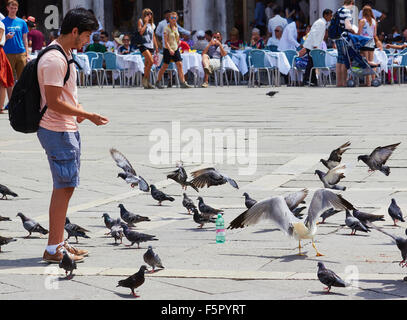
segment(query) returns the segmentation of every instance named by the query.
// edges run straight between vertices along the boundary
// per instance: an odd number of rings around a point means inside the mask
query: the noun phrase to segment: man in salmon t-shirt
[[[64,239],[64,231],[65,219],[70,199],[75,189],[79,184],[79,178],[81,142],[77,124],[85,120],[89,120],[98,126],[107,124],[110,120],[100,115],[87,112],[78,102],[76,80],[76,72],[74,64],[68,64],[67,59],[72,60],[71,49],[78,49],[89,43],[91,33],[98,28],[98,21],[87,9],[77,8],[68,12],[62,23],[60,36],[50,44],[61,46],[64,51],[66,58],[59,50],[52,50],[46,53],[40,60],[38,66],[38,80],[40,85],[42,109],[47,104],[47,109],[40,123],[40,127],[37,133],[38,138],[47,155],[53,179],[53,191],[49,211],[49,232],[48,245],[43,256],[43,260],[53,264],[61,261],[65,250],[76,261],[81,261],[89,253],[85,250],[80,250],[69,245]],[[64,86],[64,80],[69,66],[71,75]]]

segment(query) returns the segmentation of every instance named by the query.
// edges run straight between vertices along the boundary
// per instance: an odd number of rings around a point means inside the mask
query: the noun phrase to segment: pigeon
[[[299,241],[299,255],[301,255],[301,240],[306,239],[311,239],[313,247],[316,251],[318,257],[323,255],[317,251],[314,241],[317,231],[317,227],[316,222],[322,212],[328,208],[332,207],[343,210],[347,209],[352,210],[354,209],[353,205],[341,196],[336,194],[329,190],[321,189],[315,192],[309,207],[307,218],[303,221],[295,217],[287,204],[287,200],[281,196],[271,198],[260,201],[251,208],[244,212],[231,222],[228,229],[235,229],[256,224],[265,219],[272,220],[278,227],[282,231],[289,236],[293,237]],[[298,198],[298,196],[287,198]]]
[[[294,208],[296,209],[292,210],[293,213],[295,217],[300,218],[298,219],[302,219],[304,215],[305,214],[300,213],[308,207],[303,206],[305,207]]]
[[[337,185],[344,177],[345,179],[345,173],[346,165],[340,165],[330,170],[326,173],[316,169],[315,173],[319,178],[323,184],[326,189],[330,189],[344,191],[346,190],[346,187],[344,187]]]
[[[110,231],[110,235],[115,239],[115,244],[117,244],[117,240],[120,240],[120,244],[122,244],[122,238],[124,237],[123,226],[126,223],[122,222],[121,221],[119,217],[113,224]]]
[[[152,269],[151,273],[154,273],[156,267],[163,269],[164,269],[164,265],[163,267],[160,257],[153,251],[152,246],[148,246],[148,250],[144,253],[143,257],[145,262],[152,267]]]
[[[265,95],[272,97],[273,97],[280,92],[277,91],[271,91],[269,92]]]
[[[199,208],[200,213],[206,216],[217,216],[220,212],[223,216],[223,213],[224,211],[220,209],[216,209],[209,206],[205,204],[202,197],[198,197],[197,200],[199,200],[198,208]]]
[[[107,229],[108,228],[110,230],[114,224],[115,222],[109,215],[108,213],[105,213],[101,216],[104,218],[104,222]]]
[[[317,224],[324,224],[326,220],[327,219],[332,216],[342,211],[340,210],[336,210],[332,208],[329,209],[325,211],[321,214],[321,218],[324,219],[319,223]]]
[[[353,216],[352,215],[349,210],[346,210],[346,216],[345,223],[352,231],[350,235],[356,235],[356,232],[359,231],[367,233],[370,232],[369,228],[364,225],[360,220]]]
[[[350,148],[348,148],[351,144],[351,142],[348,142],[341,146],[337,149],[332,151],[328,160],[321,159],[320,162],[326,167],[330,170],[335,168],[335,167],[339,166],[342,160],[342,155]]]
[[[227,183],[231,184],[234,188],[239,189],[238,185],[236,181],[223,174],[219,172],[214,168],[206,168],[192,172],[193,179],[191,182],[198,188],[203,188],[206,186],[208,188],[212,186],[216,186],[223,185]]]
[[[245,204],[247,208],[248,209],[249,209],[257,203],[257,201],[251,198],[248,193],[245,192],[243,195],[245,198]]]
[[[179,162],[178,164],[177,162],[177,169],[168,175],[167,174],[167,179],[171,179],[180,184],[181,185],[183,190],[187,190],[188,186],[192,187],[195,191],[199,192],[199,190],[192,182],[188,181],[187,182],[188,176],[183,166],[183,162]]]
[[[395,236],[383,230],[382,228],[378,227],[372,223],[368,223],[370,227],[390,237],[395,241],[397,246],[401,253],[402,258],[403,260],[398,264],[403,267],[407,267],[407,239],[401,237]]]
[[[136,172],[130,163],[127,159],[122,153],[117,150],[112,148],[110,151],[112,157],[116,163],[118,167],[120,167],[125,173],[118,173],[118,178],[121,178],[131,185],[132,188],[139,186],[139,189],[144,192],[150,192],[149,186],[145,179],[140,176],[138,176]]]
[[[12,238],[6,237],[4,237],[0,236],[0,254],[1,252],[1,246],[3,246],[9,244],[11,242],[17,241],[17,240]]]
[[[66,227],[64,227],[68,234],[68,238],[64,241],[66,241],[71,237],[75,237],[76,241],[77,244],[78,242],[78,237],[80,237],[88,239],[90,238],[87,234],[86,236],[86,232],[90,232],[91,231],[87,230],[80,226],[76,224],[72,224],[69,219],[70,218],[66,217],[65,226]]]
[[[156,185],[151,185],[151,194],[153,198],[159,202],[159,204],[157,205],[161,206],[163,201],[168,201],[172,202],[176,200],[172,197],[167,195],[163,192],[159,190],[154,186]]]
[[[317,274],[319,281],[328,287],[323,290],[327,290],[326,293],[330,293],[331,287],[345,287],[347,286],[345,282],[336,274],[332,271],[326,268],[324,264],[322,262],[318,262],[318,270]]]
[[[125,246],[130,247],[134,245],[134,243],[137,243],[139,249],[140,247],[140,243],[150,241],[158,241],[158,240],[155,235],[150,235],[141,233],[131,230],[130,230],[128,226],[124,224],[122,224],[123,231],[125,236],[130,243],[131,241],[131,244]]]
[[[216,218],[213,217],[213,215],[208,215],[202,214],[202,215],[198,212],[197,208],[193,208],[192,212],[193,211],[194,212],[193,217],[194,221],[200,226],[198,228],[202,229],[205,223],[216,223]]]
[[[183,193],[183,198],[182,205],[188,210],[188,214],[191,214],[192,210],[195,209],[196,209],[196,207],[192,199],[189,198],[186,194],[187,193]]]
[[[5,221],[11,221],[11,219],[7,217],[0,216],[0,222]]]
[[[65,274],[66,274],[68,280],[72,279],[73,275],[73,270],[77,269],[77,267],[76,263],[69,255],[66,250],[64,250],[63,255],[63,257],[59,264],[59,267],[65,270]],[[68,273],[68,272],[70,272],[69,276]]]
[[[29,232],[29,234],[26,238],[30,237],[32,233],[39,233],[43,235],[45,235],[49,233],[49,231],[44,228],[38,223],[31,219],[26,217],[23,213],[18,213],[17,216],[19,216],[21,219],[23,223],[23,227]]]
[[[388,212],[394,223],[394,226],[397,226],[397,221],[405,222],[404,218],[403,217],[403,213],[402,213],[400,208],[397,204],[395,199],[393,199],[392,198],[391,203],[388,209]]]
[[[364,226],[368,227],[367,222],[385,221],[384,216],[382,215],[375,215],[367,213],[362,212],[358,210],[354,210],[353,212],[353,216],[359,220]]]
[[[117,287],[121,287],[130,288],[131,290],[131,294],[135,297],[137,298],[141,296],[139,296],[135,294],[134,290],[142,285],[145,281],[145,273],[147,269],[147,266],[143,265],[139,270],[138,272],[131,276],[126,279],[122,280],[119,281]]]
[[[145,221],[151,221],[148,217],[144,217],[133,213],[126,210],[123,204],[119,204],[120,211],[120,215],[124,222],[125,221],[128,225],[129,227],[133,227],[135,223],[136,224]]]
[[[1,201],[2,200],[7,200],[7,195],[9,195],[13,197],[18,197],[18,195],[12,191],[7,187],[3,185],[0,184],[0,192],[2,195]]]
[[[363,161],[369,168],[369,172],[373,172],[378,170],[387,176],[389,176],[391,172],[389,167],[385,165],[388,160],[393,153],[396,149],[401,143],[396,144],[383,147],[378,147],[369,155],[362,155],[358,157],[358,161]]]

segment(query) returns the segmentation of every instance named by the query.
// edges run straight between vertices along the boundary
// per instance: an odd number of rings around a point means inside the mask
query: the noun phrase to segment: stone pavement
[[[65,281],[63,270],[42,263],[41,258],[47,241],[45,236],[23,239],[27,234],[16,214],[22,212],[48,227],[48,208],[51,191],[51,179],[45,155],[35,135],[24,135],[12,131],[6,115],[0,115],[0,183],[8,186],[20,196],[0,203],[0,215],[9,217],[14,221],[0,223],[0,236],[14,236],[18,241],[2,247],[0,255],[0,300],[23,299],[130,299],[130,290],[116,287],[117,281],[135,273],[144,262],[142,256],[150,243],[162,259],[165,269],[152,275],[147,273],[145,284],[137,290],[142,299],[234,300],[241,299],[401,299],[407,298],[407,283],[403,281],[406,272],[397,264],[402,260],[399,251],[389,238],[377,231],[350,237],[350,230],[344,226],[344,212],[332,217],[327,224],[319,226],[316,245],[325,256],[317,259],[309,241],[303,241],[305,257],[297,256],[297,241],[288,238],[272,224],[267,222],[240,230],[226,231],[226,244],[215,244],[215,225],[207,225],[200,231],[181,205],[183,191],[180,186],[165,178],[181,155],[176,153],[177,137],[193,132],[204,141],[204,129],[230,129],[233,134],[245,128],[247,144],[257,142],[257,152],[251,154],[251,161],[257,160],[255,173],[248,175],[239,174],[247,165],[233,156],[233,152],[241,150],[241,145],[220,146],[225,156],[222,163],[216,163],[215,154],[205,149],[195,149],[196,161],[184,161],[187,171],[215,164],[218,169],[237,180],[240,191],[228,185],[201,190],[200,194],[208,205],[224,209],[226,225],[245,210],[243,191],[258,200],[306,188],[310,189],[309,202],[314,191],[323,186],[314,174],[315,169],[323,169],[319,160],[347,141],[352,141],[352,148],[343,156],[350,169],[342,183],[349,189],[341,194],[359,209],[385,215],[386,221],[378,224],[391,233],[403,236],[407,225],[401,222],[399,228],[393,227],[386,211],[392,197],[407,213],[407,130],[405,112],[406,87],[394,85],[375,89],[297,88],[278,88],[279,94],[272,99],[265,95],[269,88],[226,87],[205,89],[148,91],[137,89],[88,88],[79,90],[80,102],[89,110],[106,115],[111,121],[108,126],[97,128],[88,122],[81,125],[82,144],[81,185],[75,192],[68,215],[72,221],[90,230],[91,239],[79,239],[78,247],[88,249],[91,253],[84,263],[79,264],[72,281]],[[152,221],[139,224],[137,230],[158,236],[159,241],[141,244],[141,249],[125,247],[126,239],[118,246],[108,237],[101,216],[105,211],[113,217],[119,217],[118,203],[123,203],[128,210],[150,217]],[[108,153],[113,146],[126,155],[140,175],[176,199],[175,203],[166,203],[160,208],[150,195],[132,189],[116,176],[119,171]],[[389,162],[393,172],[388,178],[380,173],[368,174],[367,167],[356,161],[358,155],[370,153],[376,146],[403,142]],[[316,275],[318,260],[347,279],[356,278],[351,288],[335,288],[332,295],[325,295]],[[155,164],[150,154],[158,142],[149,135],[168,132],[170,146],[160,154],[169,157],[170,163]],[[195,200],[198,194],[190,188],[187,194]],[[257,137],[249,136],[248,129],[257,129]],[[181,141],[181,151],[188,141]]]

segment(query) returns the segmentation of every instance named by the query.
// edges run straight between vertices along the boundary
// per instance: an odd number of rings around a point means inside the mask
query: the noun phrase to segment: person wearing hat
[[[197,31],[195,35],[196,35],[197,41],[196,40],[192,48],[193,50],[202,51],[206,48],[209,43],[206,39],[205,36],[205,31],[201,30]]]
[[[226,43],[231,49],[235,50],[239,50],[241,48],[239,47],[243,45],[243,40],[240,39],[240,34],[238,29],[234,27],[231,31],[230,34],[230,40],[227,40]]]
[[[31,17],[28,17],[26,22],[29,30],[28,37],[28,46],[32,48],[32,52],[43,50],[41,49],[46,46],[44,34],[36,28],[36,21],[35,17],[29,16]]]
[[[93,52],[98,52],[103,53],[107,52],[106,46],[100,43],[100,35],[96,33],[96,34],[93,35],[92,40],[93,38],[93,43],[88,46],[85,51],[86,52],[92,51]]]

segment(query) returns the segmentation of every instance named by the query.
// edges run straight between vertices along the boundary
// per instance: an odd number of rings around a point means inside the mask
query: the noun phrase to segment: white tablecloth
[[[138,72],[144,73],[144,63],[141,55],[135,54],[130,54],[128,55],[117,55],[117,61],[116,59],[117,66],[118,68],[127,70],[125,74],[126,77],[132,77]],[[117,75],[114,76],[117,77]]]
[[[284,52],[265,52],[265,60],[266,66],[273,67],[277,67],[280,73],[285,74],[283,75],[288,75],[289,72],[291,68],[291,66]]]
[[[200,78],[204,78],[204,72],[202,64],[202,55],[195,52],[187,52],[189,53],[185,53],[181,54],[184,74],[187,74],[189,70],[190,71],[194,73],[197,73]]]
[[[91,69],[89,60],[87,55],[85,54],[78,53],[76,56],[76,62],[81,66],[82,70],[86,75],[90,75],[91,73]]]
[[[248,70],[247,59],[247,54],[242,51],[232,52],[232,60],[238,68],[241,74],[244,75],[248,73],[249,69]]]

